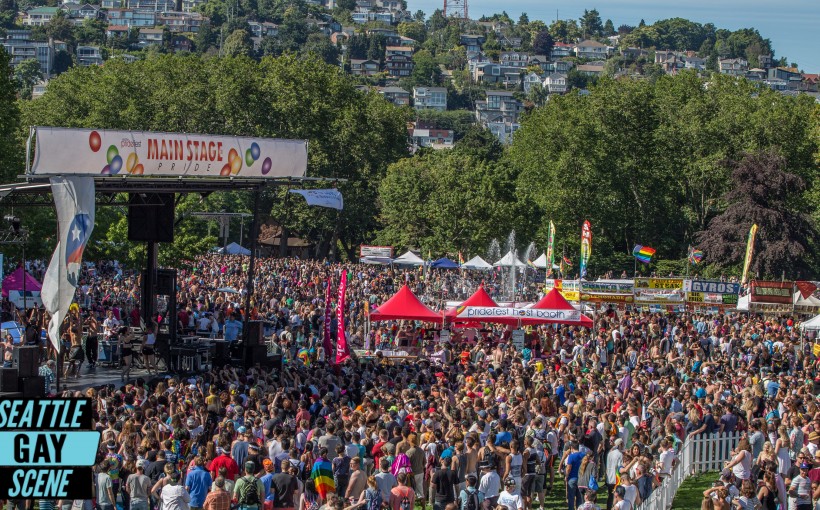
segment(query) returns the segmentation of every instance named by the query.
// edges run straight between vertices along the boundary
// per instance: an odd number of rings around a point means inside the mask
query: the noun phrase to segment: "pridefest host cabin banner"
[[[87,175],[108,176],[123,175],[146,176],[178,176],[256,178],[305,177],[307,165],[307,142],[303,140],[290,140],[189,134],[37,127],[35,133],[35,155],[29,173],[35,175]]]

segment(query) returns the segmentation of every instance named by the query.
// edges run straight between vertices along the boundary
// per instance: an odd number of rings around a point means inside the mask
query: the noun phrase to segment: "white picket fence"
[[[729,434],[717,435],[694,439],[687,439],[678,455],[679,460],[670,477],[665,478],[660,486],[653,491],[649,498],[636,507],[635,510],[666,510],[670,509],[675,496],[684,480],[694,474],[713,471],[720,471],[731,457],[730,453],[740,439],[742,434],[738,432]]]

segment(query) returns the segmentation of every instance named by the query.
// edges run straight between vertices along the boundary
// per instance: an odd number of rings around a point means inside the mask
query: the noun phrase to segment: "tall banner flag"
[[[692,265],[696,265],[700,263],[703,257],[703,253],[702,251],[690,246],[688,256],[689,263]]]
[[[341,279],[338,290],[337,311],[336,310],[338,327],[337,336],[338,334],[335,363],[340,364],[350,357],[350,354],[347,347],[345,324],[344,318],[345,308],[345,296],[347,284],[347,271],[342,271]]]
[[[324,327],[323,336],[323,345],[325,352],[325,359],[329,361],[333,350],[333,345],[331,339],[330,326],[332,309],[331,304],[331,286],[332,282],[330,277],[328,277],[327,282],[325,301]]]
[[[582,227],[581,251],[580,266],[580,278],[584,278],[587,273],[587,267],[590,255],[591,255],[591,241],[592,237],[591,230],[591,226],[589,221],[585,220]]]
[[[94,228],[95,220],[95,184],[92,177],[52,177],[50,180],[57,214],[59,231],[58,242],[44,277],[41,293],[42,302],[51,317],[48,327],[48,336],[56,351],[60,353],[60,327],[67,314],[75,293],[81,268],[83,252]]]
[[[299,194],[305,198],[309,206],[314,206],[330,208],[338,210],[343,210],[343,195],[335,188],[333,189],[320,189],[290,190],[290,193]]]
[[[743,268],[741,283],[743,286],[748,280],[748,274],[751,263],[751,260],[753,255],[755,238],[758,227],[756,224],[753,224],[749,232]]]
[[[645,264],[649,263],[656,252],[656,250],[650,247],[646,246],[639,245],[635,245],[633,249],[633,256],[639,261]]]
[[[549,222],[548,240],[546,252],[547,274],[548,274],[553,270],[554,260],[554,243],[555,229],[554,225],[552,221]]]

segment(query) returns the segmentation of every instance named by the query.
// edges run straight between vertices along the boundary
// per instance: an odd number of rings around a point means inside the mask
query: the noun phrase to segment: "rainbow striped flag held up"
[[[320,457],[315,462],[311,471],[310,477],[314,481],[315,487],[321,499],[326,501],[329,493],[335,492],[335,486],[332,469],[332,465],[330,461]]]
[[[653,256],[657,251],[651,247],[639,245],[635,245],[632,253],[635,258],[639,261],[643,263],[648,264]]]
[[[703,252],[693,247],[690,247],[688,258],[689,262],[693,265],[699,264],[703,258]]]

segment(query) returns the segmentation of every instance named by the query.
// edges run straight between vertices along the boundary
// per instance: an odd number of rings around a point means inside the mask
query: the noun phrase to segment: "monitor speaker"
[[[174,223],[175,195],[171,193],[164,193],[160,194],[154,193],[145,194],[131,193],[129,197],[128,228],[128,240],[133,241],[172,243],[174,238]]]
[[[264,329],[264,321],[249,321],[248,326],[248,334],[245,340],[245,344],[251,346],[264,345],[263,331]]]

